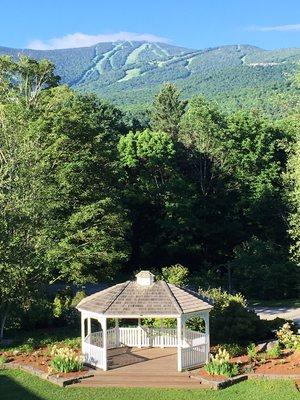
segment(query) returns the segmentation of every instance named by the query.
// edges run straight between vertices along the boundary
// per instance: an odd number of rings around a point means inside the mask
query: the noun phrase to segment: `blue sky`
[[[268,49],[286,47],[300,47],[300,0],[254,0],[250,1],[224,0],[150,0],[146,1],[138,0],[19,0],[1,0],[0,45],[11,47],[52,48],[79,47],[83,45],[90,45],[98,41],[145,39],[167,41],[172,44],[198,49],[228,44],[252,44]]]

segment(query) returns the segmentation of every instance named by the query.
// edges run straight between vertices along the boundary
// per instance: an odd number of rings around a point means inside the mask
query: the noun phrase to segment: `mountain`
[[[48,50],[13,49],[0,46],[0,55],[9,54],[15,58],[21,53],[37,59],[46,58],[55,63],[57,72],[61,77],[63,82],[80,91],[87,92],[94,92],[126,108],[141,107],[151,101],[161,84],[166,81],[172,81],[182,90],[184,98],[200,93],[223,102],[225,107],[261,103],[267,93],[271,95],[279,91],[290,91],[290,86],[288,78],[293,74],[300,59],[300,48],[284,49],[268,51],[251,45],[231,45],[201,50],[189,49],[162,43],[123,41],[122,42],[102,43],[89,47],[68,49]]]

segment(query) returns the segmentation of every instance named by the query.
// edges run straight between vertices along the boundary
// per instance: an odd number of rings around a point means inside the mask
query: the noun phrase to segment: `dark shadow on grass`
[[[38,396],[37,396],[30,391],[25,388],[14,380],[6,376],[0,375],[0,399],[3,400],[44,400],[44,399]]]

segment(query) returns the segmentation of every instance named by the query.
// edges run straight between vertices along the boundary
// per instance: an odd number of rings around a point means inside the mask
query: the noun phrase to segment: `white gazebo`
[[[124,282],[103,290],[85,298],[78,304],[77,308],[81,313],[82,351],[86,363],[107,371],[107,350],[121,346],[138,347],[177,347],[178,371],[204,364],[209,358],[210,343],[209,338],[209,313],[212,308],[211,304],[196,292],[170,284],[162,280],[155,281],[154,275],[148,271],[141,271],[136,276],[136,280]],[[186,328],[186,321],[194,317],[201,317],[205,323],[205,333],[197,332]],[[142,325],[141,321],[145,318],[161,318],[161,328],[152,328]],[[137,319],[137,327],[119,327],[119,319]],[[177,329],[167,328],[162,325],[165,318],[177,318]],[[92,333],[92,320],[98,321],[101,326],[101,330]],[[108,329],[108,323],[111,319],[115,320],[113,327]]]

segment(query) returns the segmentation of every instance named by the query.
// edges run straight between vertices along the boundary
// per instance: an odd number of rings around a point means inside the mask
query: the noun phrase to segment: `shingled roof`
[[[186,288],[181,288],[163,281],[150,281],[149,285],[140,284],[138,279],[142,276],[138,274],[137,281],[127,281],[108,288],[85,298],[78,304],[77,309],[83,311],[89,311],[111,317],[120,317],[124,316],[129,317],[143,317],[168,316],[175,317],[187,313],[211,309],[212,305],[199,294]],[[143,270],[142,278],[146,276]]]

